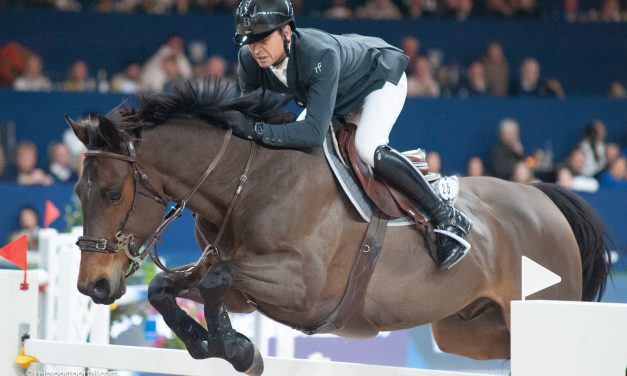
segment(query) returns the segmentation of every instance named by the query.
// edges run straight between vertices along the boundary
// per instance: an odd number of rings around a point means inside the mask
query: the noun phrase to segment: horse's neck
[[[224,130],[206,124],[199,120],[183,119],[146,130],[142,136],[142,143],[139,149],[140,159],[151,171],[147,175],[160,177],[159,183],[167,197],[177,200],[186,198],[216,156],[223,142],[225,134]],[[223,157],[198,191],[189,202],[188,207],[195,212],[204,213],[213,209],[207,207],[208,203],[218,207],[227,204],[226,192],[236,187],[239,179],[238,170],[243,170],[247,155],[246,146],[247,142],[233,137],[229,143],[227,150]]]
[[[272,206],[286,200],[295,200],[294,207],[304,200],[315,200],[323,206],[326,197],[336,188],[322,153],[318,149],[312,152],[266,148],[236,137],[232,137],[224,156],[215,169],[189,203],[188,208],[202,216],[215,225],[220,224],[240,182],[240,178],[244,171],[251,147],[254,147],[254,155],[245,188],[246,194],[251,199],[250,203],[238,202],[238,207],[243,205]],[[155,173],[162,177],[162,185],[165,192],[169,197],[180,199],[186,197],[218,152],[224,139],[224,130],[212,127],[199,120],[184,119],[178,124],[164,125],[145,132],[142,148]]]

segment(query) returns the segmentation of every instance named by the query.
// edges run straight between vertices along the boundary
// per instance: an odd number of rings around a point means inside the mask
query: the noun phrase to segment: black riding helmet
[[[235,20],[236,32],[234,38],[236,45],[240,46],[255,42],[264,38],[275,30],[289,24],[293,31],[295,28],[293,7],[290,0],[242,0],[237,9],[235,15]]]

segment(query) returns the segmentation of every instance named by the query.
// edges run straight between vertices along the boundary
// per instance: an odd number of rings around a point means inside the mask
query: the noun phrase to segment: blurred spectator
[[[516,96],[548,96],[552,97],[563,98],[564,96],[563,90],[560,83],[556,80],[549,80],[545,81],[541,79],[540,70],[540,66],[537,60],[533,58],[527,58],[520,64],[519,76],[510,87],[510,94]]]
[[[489,15],[510,17],[513,16],[515,10],[511,4],[511,0],[485,0],[485,9]]]
[[[609,97],[612,98],[623,98],[627,97],[627,92],[625,88],[621,82],[617,81],[613,81],[610,85],[609,90]]]
[[[445,17],[451,17],[458,21],[466,21],[470,17],[473,10],[473,0],[443,0],[441,4],[442,4],[441,15]]]
[[[170,68],[168,64],[164,64],[164,60],[173,56],[176,66],[178,74],[182,79],[190,79],[192,76],[192,68],[191,64],[184,53],[184,43],[182,38],[178,36],[171,36],[166,41],[152,57],[145,63],[141,76],[141,87],[145,90],[152,92],[162,92],[166,83],[170,78],[165,70],[166,67]]]
[[[55,182],[62,183],[75,183],[78,179],[78,173],[73,169],[71,155],[68,147],[64,144],[60,142],[53,142],[48,148],[48,159],[49,163],[48,172],[53,178]]]
[[[426,160],[429,170],[430,173],[442,173],[442,162],[440,154],[436,151],[431,151],[427,153]]]
[[[408,80],[407,87],[408,85],[407,96],[438,97],[440,94],[440,87],[437,81],[434,79],[429,60],[424,57],[418,57],[414,63],[414,74],[410,75],[407,80]]]
[[[206,64],[206,75],[210,77],[217,77],[222,78],[226,76],[228,65],[227,61],[223,57],[218,55],[215,55],[208,58]]]
[[[583,173],[585,162],[585,155],[583,151],[580,147],[572,149],[566,161],[565,167],[568,169],[572,177],[572,186],[568,188],[573,190],[587,192],[595,192],[598,190],[599,184],[597,180],[592,177],[586,176]],[[560,177],[558,171],[558,180]]]
[[[4,181],[8,179],[6,175],[7,175],[7,162],[6,155],[1,145],[0,148],[0,181]]]
[[[494,96],[504,96],[508,95],[509,66],[508,62],[503,52],[502,46],[497,42],[491,42],[487,48],[486,54],[483,59],[486,81],[489,93]]]
[[[488,95],[488,89],[485,74],[484,64],[481,61],[477,60],[470,64],[466,72],[466,76],[464,82],[458,92],[459,97],[480,97]]]
[[[411,19],[417,19],[425,15],[430,15],[434,14],[437,8],[437,4],[435,0],[405,0],[404,3],[405,8],[404,12],[407,17]]]
[[[595,120],[588,125],[585,130],[585,137],[579,145],[585,156],[584,166],[581,173],[586,176],[592,177],[601,171],[606,166],[605,149],[606,128],[604,123],[600,120]]]
[[[484,176],[485,174],[485,170],[483,162],[481,158],[477,156],[473,156],[468,159],[466,170],[466,175],[469,176]]]
[[[165,75],[166,80],[162,89],[163,92],[168,93],[173,93],[176,87],[180,87],[185,81],[185,79],[180,72],[177,63],[176,57],[173,55],[166,57],[162,60],[163,68]]]
[[[500,122],[499,129],[499,137],[497,142],[493,147],[491,153],[491,165],[492,171],[495,177],[507,180],[512,176],[516,164],[524,159],[524,149],[520,139],[519,126],[517,121],[512,119],[504,119]]]
[[[398,20],[402,18],[402,15],[398,7],[390,0],[368,0],[365,5],[357,9],[356,14],[357,18],[363,18],[379,20]]]
[[[591,193],[597,192],[599,184],[596,180],[585,177],[574,177],[570,169],[566,167],[559,167],[556,174],[557,175],[556,182],[559,185],[570,190]]]
[[[540,16],[540,12],[538,8],[535,0],[516,0],[512,2],[513,4],[513,16],[523,18],[536,18]]]
[[[577,22],[584,20],[583,15],[580,9],[580,0],[563,0],[562,5],[558,13],[554,18],[561,21],[571,22]]]
[[[18,229],[11,233],[8,240],[10,243],[22,235],[27,235],[27,246],[28,250],[38,250],[38,235],[39,231],[38,216],[36,209],[32,206],[23,206],[18,213]]]
[[[65,90],[70,91],[94,91],[96,88],[96,80],[92,77],[89,76],[89,70],[88,66],[86,62],[82,60],[77,60],[72,64],[68,73],[68,77],[63,86]]]
[[[618,144],[612,143],[607,143],[605,146],[605,151],[606,167],[612,164],[620,157],[621,157],[621,152],[620,147]]]
[[[37,160],[37,147],[33,142],[27,141],[23,141],[17,144],[15,166],[15,182],[22,185],[48,185],[53,183],[53,179],[42,170],[36,166]]]
[[[622,20],[621,7],[619,0],[602,0],[598,8],[591,11],[590,14],[590,18],[592,21],[607,22],[619,22]]]
[[[609,165],[607,170],[603,172],[600,176],[599,182],[601,187],[616,187],[627,188],[627,160],[621,156],[610,165]]]
[[[111,83],[111,91],[118,93],[133,94],[141,91],[140,87],[141,65],[137,62],[129,62],[125,67],[123,72],[121,72],[113,76]]]
[[[510,180],[519,183],[529,184],[539,181],[535,177],[533,171],[524,161],[520,161],[515,164],[513,170]]]
[[[20,91],[47,91],[52,89],[52,84],[49,78],[43,75],[43,66],[41,58],[36,55],[30,55],[27,59],[24,74],[16,78],[13,84],[14,89]]]
[[[415,62],[418,58],[420,54],[420,42],[418,38],[414,36],[405,36],[401,42],[401,48],[405,54],[409,57],[409,62],[406,71],[407,75],[414,74]]]
[[[348,19],[353,17],[353,9],[349,5],[349,0],[331,0],[327,8],[323,10],[322,15],[324,18],[333,19]]]
[[[4,85],[12,87],[15,80],[18,76],[22,75],[25,70],[27,57],[33,54],[33,51],[15,42],[10,42],[0,46],[0,85]]]

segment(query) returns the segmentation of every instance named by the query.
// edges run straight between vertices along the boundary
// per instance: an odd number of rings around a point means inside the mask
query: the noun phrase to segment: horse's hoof
[[[250,367],[245,371],[244,370],[244,374],[252,376],[259,376],[263,373],[264,367],[263,359],[259,351],[255,346],[254,348],[254,354],[252,362]]]

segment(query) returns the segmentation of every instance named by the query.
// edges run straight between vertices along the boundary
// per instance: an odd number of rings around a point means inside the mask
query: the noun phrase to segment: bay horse
[[[236,137],[229,141],[230,132],[223,127],[225,111],[241,111],[260,118],[281,116],[281,101],[260,91],[236,98],[227,84],[212,80],[202,88],[189,85],[173,94],[139,96],[134,107],[123,104],[95,121],[67,121],[87,149],[83,173],[75,188],[83,207],[84,236],[80,237],[81,259],[77,288],[98,303],[109,304],[124,294],[126,269],[138,259],[138,246],[155,237],[167,202],[181,202],[196,215],[195,237],[206,255],[194,268],[182,267],[177,274],[161,272],[149,285],[149,299],[195,358],[222,357],[239,371],[258,376],[263,370],[263,361],[252,343],[232,328],[227,313],[259,310],[279,322],[298,328],[314,328],[334,310],[345,291],[348,275],[367,227],[337,185],[321,149],[273,149]],[[471,217],[474,227],[469,237],[472,251],[452,269],[439,272],[429,255],[424,238],[416,226],[390,227],[363,301],[347,323],[333,334],[362,338],[432,322],[435,341],[443,351],[480,359],[507,359],[510,355],[510,301],[521,298],[521,256],[526,255],[562,277],[562,282],[531,296],[538,299],[595,300],[602,295],[609,270],[604,224],[589,205],[575,195],[553,184],[524,185],[489,177],[460,178],[460,195],[456,204]],[[175,304],[178,295],[204,303],[206,330]],[[217,235],[221,246],[210,245]]]

